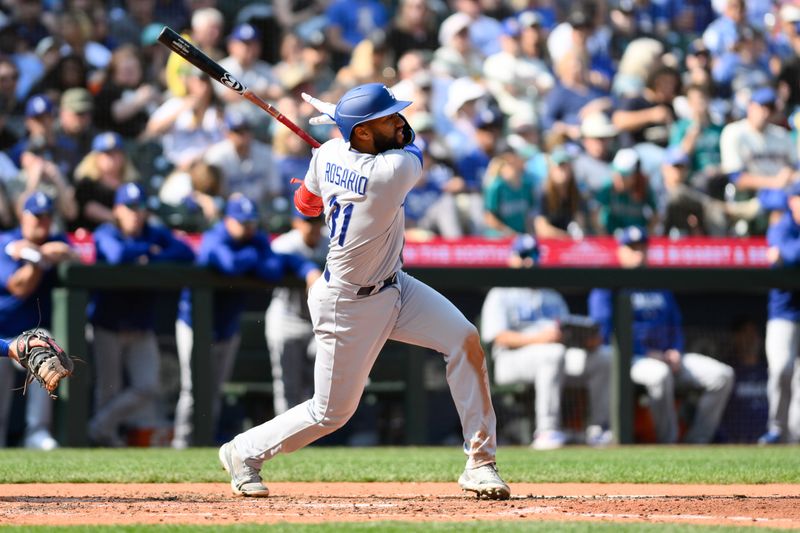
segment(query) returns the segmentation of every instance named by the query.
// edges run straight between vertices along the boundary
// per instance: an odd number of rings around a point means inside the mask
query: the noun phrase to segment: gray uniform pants
[[[276,415],[281,414],[310,397],[310,390],[313,386],[313,367],[309,355],[317,350],[311,325],[298,317],[281,316],[280,309],[269,307],[265,316],[265,335],[270,355],[273,390],[274,411]]]
[[[468,357],[467,343],[479,344],[477,331],[454,305],[433,289],[400,270],[397,283],[366,296],[357,296],[358,287],[333,278],[328,283],[323,276],[312,286],[308,299],[317,345],[315,364],[315,391],[313,397],[266,422],[236,436],[233,441],[237,454],[255,469],[278,453],[288,453],[301,448],[341,427],[355,412],[375,360],[388,339],[426,347],[442,353],[446,364],[446,378],[461,420],[468,468],[495,462],[496,420],[491,400],[485,360]]]
[[[193,346],[193,329],[187,324],[181,320],[176,320],[176,340],[180,369],[180,376],[181,388],[175,413],[173,447],[178,448],[184,448],[190,444],[193,431],[192,419],[194,410],[192,375],[191,371],[191,357]],[[215,428],[219,417],[222,385],[230,379],[236,354],[240,345],[241,335],[237,333],[229,339],[213,343],[210,350],[212,370],[212,374],[215,378],[212,387],[213,406],[212,421]]]
[[[567,348],[558,342],[548,344],[534,344],[515,349],[496,350],[494,354],[494,381],[500,385],[515,383],[534,383],[535,392],[536,431],[560,430],[561,420],[561,392],[565,380],[586,385],[588,389],[589,403],[588,424],[608,427],[610,408],[610,383],[611,353],[609,347],[603,346],[590,353],[581,348]]]
[[[25,433],[26,437],[42,429],[50,431],[53,403],[46,391],[40,386],[38,382],[34,381],[27,388],[25,403],[26,407],[26,424]],[[13,399],[14,394],[22,394],[22,390],[16,391],[12,390],[16,374],[24,370],[9,357],[0,358],[0,448],[5,447],[7,443],[8,427]]]
[[[120,424],[133,414],[147,407],[157,398],[159,390],[159,352],[155,334],[151,331],[138,331],[116,332],[94,326],[94,338],[93,361],[95,372],[95,413],[90,423],[91,432],[96,435],[116,435]],[[124,375],[128,376],[128,386],[124,388]]]
[[[716,431],[734,385],[734,373],[731,367],[711,357],[695,353],[687,353],[682,356],[680,370],[674,375],[667,363],[653,357],[641,357],[633,361],[631,369],[631,378],[633,382],[642,385],[647,389],[652,417],[655,427],[657,439],[661,443],[676,443],[678,438],[678,423],[674,400],[676,386],[695,388],[702,390],[695,412],[694,420],[683,440],[688,443],[703,444],[711,441]]]
[[[766,352],[768,363],[768,379],[767,388],[769,407],[768,430],[779,432],[790,442],[800,442],[800,365],[796,364],[800,345],[800,323],[785,319],[768,319],[766,330]]]

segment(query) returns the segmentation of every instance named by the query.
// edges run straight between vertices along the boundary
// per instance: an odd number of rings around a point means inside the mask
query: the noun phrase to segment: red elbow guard
[[[323,210],[323,203],[322,198],[312,193],[305,187],[304,182],[295,190],[294,197],[294,203],[296,207],[303,215],[311,217],[316,217],[322,214]]]

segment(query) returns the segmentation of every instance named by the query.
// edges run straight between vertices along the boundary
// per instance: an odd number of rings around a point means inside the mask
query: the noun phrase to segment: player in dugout
[[[229,276],[251,275],[266,281],[277,282],[290,273],[304,280],[308,288],[322,275],[318,266],[301,255],[290,253],[276,253],[271,247],[269,236],[258,228],[259,213],[255,203],[243,194],[235,193],[228,199],[223,220],[204,233],[197,256],[196,264]],[[212,393],[214,427],[219,417],[222,385],[230,378],[241,338],[240,331],[240,319],[246,303],[246,291],[220,291],[215,295],[213,314],[212,374],[214,378]],[[176,410],[172,446],[178,450],[190,445],[193,431],[192,418],[194,408],[191,363],[193,340],[191,292],[186,288],[182,294],[176,326],[176,339],[180,366],[181,390]]]

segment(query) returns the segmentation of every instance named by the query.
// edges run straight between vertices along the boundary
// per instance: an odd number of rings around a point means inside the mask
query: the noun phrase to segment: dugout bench
[[[59,266],[59,287],[54,289],[53,332],[69,354],[89,354],[85,336],[86,310],[90,291],[96,289],[141,289],[174,291],[186,287],[193,291],[193,321],[195,334],[192,363],[195,398],[195,442],[199,445],[213,445],[213,429],[210,418],[212,400],[208,392],[211,379],[209,365],[204,364],[210,357],[213,293],[218,290],[265,290],[275,286],[250,278],[231,278],[189,265],[170,265],[126,266],[66,264]],[[487,290],[494,286],[517,287],[548,287],[567,292],[602,287],[614,289],[631,288],[660,288],[710,292],[730,291],[763,293],[771,287],[800,290],[800,277],[797,270],[784,269],[737,268],[721,269],[652,268],[623,271],[617,268],[541,268],[529,269],[485,268],[408,268],[409,273],[439,290]],[[621,292],[615,294],[615,353],[612,369],[612,427],[617,443],[633,443],[633,387],[629,372],[632,348],[630,300]],[[63,383],[59,390],[56,436],[63,446],[83,446],[87,445],[86,426],[90,406],[89,368],[78,363],[75,375]],[[406,442],[424,443],[427,415],[423,369],[426,350],[409,347],[403,380],[406,416]],[[302,280],[286,279],[285,286],[302,286]]]

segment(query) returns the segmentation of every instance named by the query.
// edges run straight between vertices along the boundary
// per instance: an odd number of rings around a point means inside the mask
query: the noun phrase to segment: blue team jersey
[[[266,281],[277,282],[287,273],[292,273],[303,279],[311,271],[317,268],[317,265],[296,254],[281,254],[273,252],[270,246],[269,238],[264,232],[258,232],[250,241],[238,242],[230,237],[223,222],[219,222],[213,227],[204,233],[196,260],[198,266],[207,267],[229,276],[253,275]],[[230,339],[239,329],[240,317],[245,305],[246,292],[238,291],[218,291],[214,297],[214,341]],[[182,293],[178,314],[179,319],[191,326],[191,292],[186,288]]]
[[[683,352],[684,342],[682,331],[682,318],[673,294],[665,290],[652,290],[648,291],[629,291],[634,317],[632,327],[634,356],[644,356],[650,351],[663,351],[669,349],[674,349]],[[613,325],[613,302],[612,291],[608,289],[593,289],[589,296],[589,314],[600,326],[605,343],[609,343]]]
[[[786,212],[779,220],[767,230],[767,241],[769,246],[779,248],[783,265],[796,268],[800,263],[800,226],[794,220],[790,212]],[[800,322],[800,292],[775,289],[769,291],[768,308],[768,318],[781,318]]]
[[[145,257],[148,263],[163,262],[186,262],[194,259],[194,254],[188,245],[174,236],[169,228],[147,224],[139,237],[126,237],[115,224],[106,223],[97,228],[94,233],[94,237],[98,262],[116,265],[137,264]],[[157,292],[137,289],[114,291],[97,291],[93,296],[89,306],[89,318],[93,324],[114,331],[149,331],[154,329],[155,307]]]
[[[26,262],[15,260],[5,253],[5,247],[9,243],[23,238],[19,228],[0,235],[0,337],[12,337],[25,330],[37,327],[49,328],[51,323],[52,304],[51,291],[57,280],[56,269],[50,269],[45,272],[39,284],[33,293],[25,299],[20,299],[9,292],[8,285],[10,279]],[[48,238],[48,242],[58,241],[67,243],[65,235],[55,235]]]

